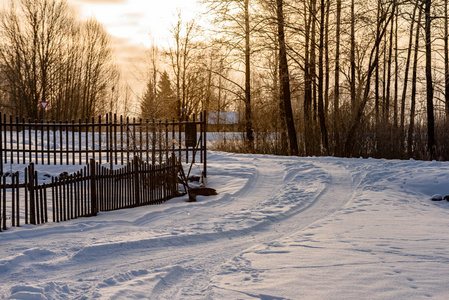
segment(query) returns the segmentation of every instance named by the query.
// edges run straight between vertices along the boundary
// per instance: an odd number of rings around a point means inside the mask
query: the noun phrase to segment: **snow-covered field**
[[[449,294],[449,205],[448,201],[434,202],[429,199],[434,194],[449,195],[449,162],[434,162],[362,159],[280,157],[209,152],[208,171],[208,185],[219,192],[218,196],[199,197],[196,203],[186,203],[186,197],[174,199],[160,205],[103,213],[96,217],[58,223],[12,228],[0,233],[0,299],[6,299],[325,299],[398,299],[447,298]]]

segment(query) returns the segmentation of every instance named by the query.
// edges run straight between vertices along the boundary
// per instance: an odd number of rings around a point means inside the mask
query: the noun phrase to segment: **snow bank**
[[[208,197],[199,196],[195,203],[186,203],[186,196],[158,205],[105,213],[93,218],[84,218],[62,223],[12,228],[0,233],[0,298],[23,299],[123,298],[174,299],[356,299],[364,298],[377,299],[444,298],[449,292],[445,277],[449,268],[449,201],[434,202],[429,199],[434,194],[449,195],[449,163],[393,160],[322,158],[304,158],[246,155],[209,152],[208,186],[216,188],[220,195]]]

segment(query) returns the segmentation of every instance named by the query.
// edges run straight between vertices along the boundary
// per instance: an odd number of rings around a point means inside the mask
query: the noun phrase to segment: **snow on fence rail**
[[[99,116],[97,120],[93,118],[84,122],[66,121],[39,123],[30,119],[8,117],[0,112],[0,174],[3,174],[4,165],[18,163],[26,164],[32,162],[39,164],[67,165],[72,164],[87,164],[92,157],[101,163],[108,163],[112,166],[126,164],[135,156],[153,164],[163,161],[173,154],[180,160],[186,162],[198,160],[203,164],[203,171],[206,176],[207,163],[206,150],[206,112],[201,113],[198,120],[194,114],[191,121],[187,119],[181,122],[165,120],[165,122],[152,120],[132,119],[110,114],[103,118]]]
[[[131,162],[120,169],[112,170],[101,165],[93,159],[79,171],[72,174],[63,173],[56,177],[52,176],[51,183],[38,183],[39,176],[32,162],[24,170],[23,175],[18,172],[2,175],[0,179],[0,231],[7,229],[7,223],[14,227],[19,227],[23,224],[35,224],[48,223],[50,218],[54,222],[65,221],[82,217],[94,216],[99,212],[161,203],[178,195],[178,171],[182,166],[173,155],[162,164],[152,165],[143,161],[136,155]]]

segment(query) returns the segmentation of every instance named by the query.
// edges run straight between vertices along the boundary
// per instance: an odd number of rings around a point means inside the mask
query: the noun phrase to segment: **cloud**
[[[144,56],[146,50],[144,46],[135,44],[131,39],[127,38],[122,38],[114,36],[112,36],[112,42],[116,50],[116,54],[120,57],[124,57],[128,58],[133,57],[140,57]]]
[[[123,18],[136,19],[145,17],[145,14],[142,12],[128,12],[130,13],[125,13],[121,16],[125,17]]]
[[[123,79],[129,84],[134,92],[140,95],[145,86],[147,61],[147,54],[145,46],[133,43],[131,39],[112,36],[112,42],[114,46],[118,67],[120,67]]]
[[[96,4],[94,3],[111,4],[125,3],[128,1],[126,0],[77,0],[78,2],[85,3]]]

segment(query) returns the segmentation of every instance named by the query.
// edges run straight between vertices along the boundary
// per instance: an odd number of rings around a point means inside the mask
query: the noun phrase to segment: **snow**
[[[235,111],[225,111],[223,112],[210,112],[208,116],[208,120],[207,124],[237,124],[239,121],[239,112]]]
[[[436,162],[318,157],[285,157],[208,152],[208,186],[217,189],[218,196],[198,196],[197,202],[187,203],[187,196],[170,200],[163,204],[102,213],[95,217],[35,226],[29,225],[0,232],[0,299],[305,299],[398,299],[447,298],[449,287],[446,280],[449,269],[449,201],[431,201],[432,194],[449,195],[449,162]],[[52,166],[48,173],[61,173]],[[192,170],[199,173],[199,165]]]

